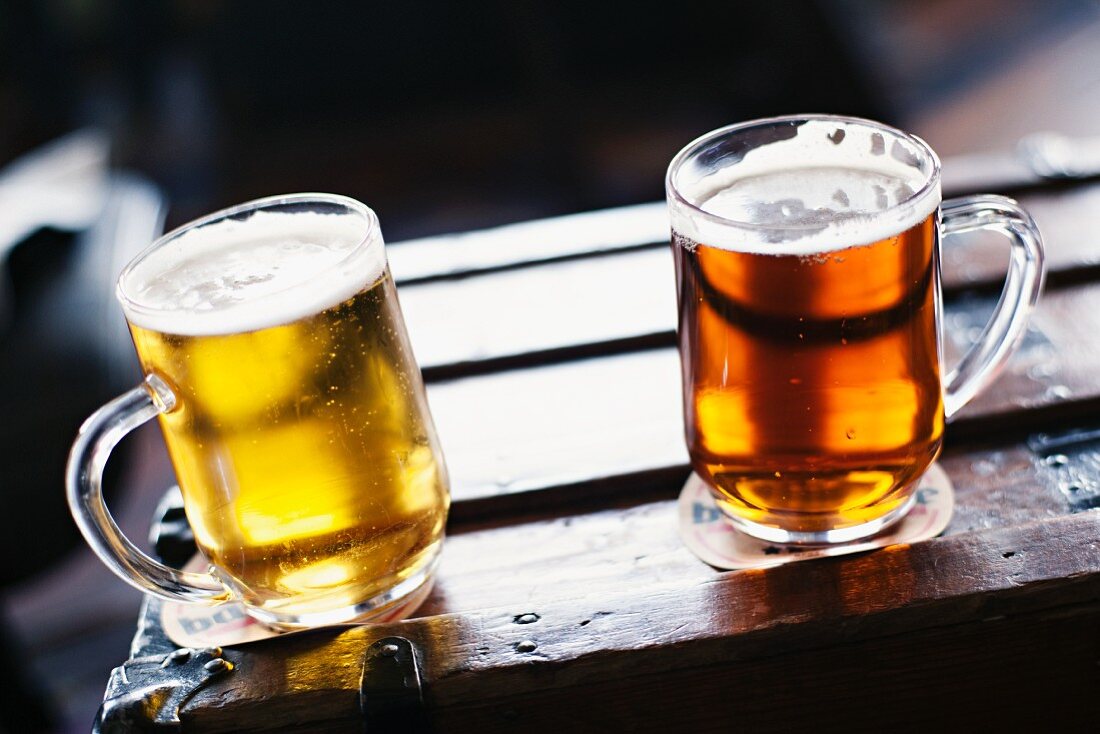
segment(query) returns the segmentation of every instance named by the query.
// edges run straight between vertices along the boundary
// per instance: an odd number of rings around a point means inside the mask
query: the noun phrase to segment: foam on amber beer
[[[679,195],[670,198],[671,229],[688,243],[695,242],[724,249],[768,255],[814,255],[878,241],[896,235],[930,216],[941,202],[938,178],[929,186],[930,174],[918,165],[917,154],[900,141],[890,141],[880,132],[851,126],[839,138],[835,124],[810,120],[799,127],[796,138],[751,150],[734,165],[715,171],[686,162],[676,176],[675,190]],[[816,142],[826,136],[836,144],[823,148]]]
[[[799,138],[825,135],[832,130],[808,128],[791,141],[752,149],[741,162],[713,173],[701,165],[675,182],[681,198],[670,197],[674,255],[680,291],[679,340],[683,358],[686,433],[694,469],[719,491],[719,504],[733,517],[790,532],[816,533],[861,525],[900,508],[909,498],[908,489],[939,453],[944,423],[937,327],[938,188],[922,185],[933,178],[913,164],[915,156],[864,130],[849,129],[849,139],[822,154],[817,146],[810,166],[801,159]]]
[[[176,406],[159,416],[196,540],[225,584],[254,609],[274,621],[320,623],[343,620],[362,603],[407,594],[401,585],[425,576],[438,554],[448,505],[447,478],[375,222],[368,214],[274,213],[260,211],[243,220],[226,220],[171,236],[140,258],[120,279],[120,288],[143,371],[160,376],[176,394]]]

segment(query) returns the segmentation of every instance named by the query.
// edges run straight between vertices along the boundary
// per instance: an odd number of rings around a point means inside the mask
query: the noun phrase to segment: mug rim
[[[802,113],[760,118],[731,124],[712,130],[697,137],[682,148],[671,160],[665,175],[666,196],[673,202],[690,210],[690,216],[703,218],[716,224],[761,232],[811,232],[819,229],[821,225],[805,224],[764,224],[744,221],[722,216],[706,210],[691,200],[680,191],[674,180],[675,175],[687,161],[700,152],[704,146],[718,139],[743,132],[749,129],[790,122],[832,122],[869,127],[907,140],[917,147],[931,162],[931,168],[923,184],[908,197],[874,213],[876,217],[887,214],[912,205],[930,194],[938,188],[941,176],[941,163],[938,156],[929,144],[917,136],[881,122],[860,117],[822,113]]]
[[[365,204],[349,196],[318,192],[301,192],[262,197],[221,209],[189,221],[161,235],[132,258],[121,271],[116,281],[115,294],[125,314],[133,313],[151,315],[171,313],[180,309],[153,307],[141,302],[126,292],[123,284],[134,269],[150,255],[185,233],[244,213],[291,204],[323,203],[343,206],[349,211],[360,215],[364,222],[362,238],[352,246],[344,257],[328,265],[317,276],[322,276],[344,266],[352,259],[359,256],[364,246],[368,246],[377,240],[380,247],[379,221],[375,212]]]

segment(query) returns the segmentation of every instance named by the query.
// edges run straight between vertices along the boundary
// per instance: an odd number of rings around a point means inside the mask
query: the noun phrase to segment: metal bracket
[[[396,731],[409,732],[430,732],[430,724],[423,698],[420,674],[414,646],[407,638],[392,636],[375,641],[366,651],[360,687],[360,708],[364,719],[365,729],[367,733]]]
[[[1071,512],[1090,510],[1100,507],[1100,472],[1100,429],[1076,429],[1057,433],[1041,433],[1030,436],[1027,442],[1029,447],[1043,464],[1053,470],[1057,488],[1067,502]]]
[[[200,649],[181,648],[164,655],[153,655],[132,659],[112,671],[106,690],[105,699],[98,712],[92,730],[94,734],[108,734],[150,731],[179,731],[181,727],[179,712],[181,706],[208,681],[233,669],[234,665],[224,658],[220,647]]]

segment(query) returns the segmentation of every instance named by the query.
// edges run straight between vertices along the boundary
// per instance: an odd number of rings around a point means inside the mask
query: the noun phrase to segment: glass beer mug
[[[1041,237],[1031,217],[1010,199],[986,195],[941,202],[939,161],[922,140],[871,120],[818,115],[783,117],[738,124],[711,132],[690,143],[671,162],[666,181],[677,282],[686,438],[694,471],[709,485],[724,513],[737,528],[769,542],[827,544],[870,536],[903,517],[913,505],[918,480],[940,452],[945,423],[992,380],[1021,337],[1044,278]],[[1002,298],[977,343],[951,371],[945,372],[940,339],[940,236],[983,228],[1002,233],[1011,245],[1011,262]]]
[[[302,194],[261,199],[210,215],[163,236],[124,269],[116,288],[145,376],[144,383],[96,411],[81,428],[68,461],[67,490],[72,513],[90,546],[115,573],[137,588],[170,600],[210,603],[237,599],[259,621],[292,628],[381,616],[428,582],[440,552],[449,500],[447,476],[418,367],[413,358],[375,214],[361,203],[341,196]],[[101,481],[106,458],[125,434],[154,417],[158,417],[197,543],[210,566],[205,574],[169,568],[146,556],[119,531],[102,500]]]

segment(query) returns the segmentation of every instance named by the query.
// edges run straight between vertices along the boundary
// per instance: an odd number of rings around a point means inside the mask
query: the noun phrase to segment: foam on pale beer
[[[384,251],[376,223],[358,215],[259,211],[242,220],[223,220],[187,231],[148,253],[123,273],[119,286],[127,319],[135,325],[165,333],[195,336],[244,332],[289,323],[341,303],[381,277],[385,267]]]
[[[671,200],[672,227],[685,247],[697,243],[734,251],[782,255],[812,255],[880,241],[906,230],[927,218],[940,203],[939,187],[925,187],[930,172],[921,167],[915,151],[872,130],[850,128],[842,132],[832,123],[816,121],[802,125],[794,138],[749,150],[740,161],[716,171],[686,166],[676,175],[675,188],[695,207],[724,221],[711,221],[678,200]]]

